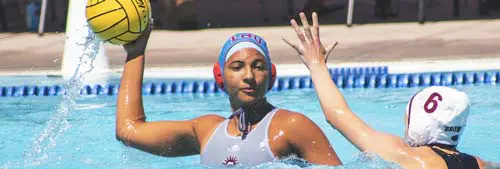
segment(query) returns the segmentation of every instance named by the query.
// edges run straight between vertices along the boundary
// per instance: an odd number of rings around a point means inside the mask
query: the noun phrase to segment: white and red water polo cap
[[[454,147],[458,144],[459,138],[463,132],[466,125],[470,103],[467,94],[452,88],[440,86],[432,86],[434,87],[429,87],[415,94],[409,102],[407,106],[406,114],[408,119],[408,130],[405,136],[406,141],[412,146],[419,146],[435,144],[442,144]]]

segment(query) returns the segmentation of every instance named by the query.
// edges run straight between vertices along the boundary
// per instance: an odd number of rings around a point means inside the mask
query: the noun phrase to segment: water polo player
[[[318,126],[304,115],[275,107],[268,102],[265,96],[267,92],[273,85],[276,74],[264,39],[256,35],[249,33],[236,34],[228,39],[221,50],[218,62],[214,66],[214,76],[218,85],[228,94],[233,114],[227,118],[216,115],[206,115],[189,120],[179,121],[165,121],[147,122],[142,103],[142,86],[145,58],[144,53],[151,29],[148,29],[139,39],[132,43],[124,45],[127,54],[127,58],[121,79],[117,102],[116,119],[116,137],[126,145],[157,155],[171,157],[186,156],[200,154],[202,164],[209,165],[237,165],[250,166],[279,159],[293,155],[315,164],[340,165],[340,161],[327,138]]]
[[[319,35],[319,27],[317,14],[312,14],[313,26],[309,26],[305,15],[301,13],[301,20],[303,24],[303,32],[293,19],[291,23],[301,43],[295,45],[287,40],[284,41],[290,45],[298,51],[303,62],[308,68],[326,119],[336,129],[361,151],[375,154],[388,161],[396,163],[407,169],[471,169],[484,168],[487,164],[479,158],[456,150],[461,135],[464,130],[469,112],[469,97],[464,93],[448,87],[429,87],[415,94],[409,101],[406,112],[406,135],[405,139],[375,130],[354,114],[348,106],[341,93],[332,80],[325,63],[321,61],[326,57],[321,51],[322,47]]]

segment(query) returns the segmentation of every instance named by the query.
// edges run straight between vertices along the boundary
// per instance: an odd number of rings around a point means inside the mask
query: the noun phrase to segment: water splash
[[[81,32],[82,37],[76,37],[79,38],[84,39],[83,43],[76,43],[83,48],[83,52],[79,57],[79,63],[74,73],[67,83],[63,85],[63,90],[65,91],[62,96],[62,100],[53,115],[46,124],[44,130],[38,135],[34,137],[33,142],[29,149],[24,152],[24,167],[38,166],[48,162],[50,160],[56,159],[55,154],[49,151],[57,146],[57,139],[64,135],[65,131],[71,127],[67,118],[70,112],[72,112],[75,108],[75,99],[80,95],[80,91],[83,86],[83,81],[86,75],[94,69],[94,61],[99,51],[99,48],[102,42],[98,40],[93,33],[86,24],[82,29],[76,30]]]
[[[245,168],[254,169],[264,169],[262,168],[271,169],[330,169],[401,169],[401,167],[394,163],[383,160],[380,156],[368,153],[358,153],[353,156],[353,160],[346,162],[341,166],[337,166],[317,165],[309,163],[302,159],[297,157],[293,156],[269,163],[266,163],[252,167],[240,167],[241,169]]]
[[[369,153],[364,153],[362,152],[355,155],[354,156],[354,160],[343,165],[342,168],[349,169],[402,169],[402,167],[395,163],[383,160],[381,157],[375,154]]]

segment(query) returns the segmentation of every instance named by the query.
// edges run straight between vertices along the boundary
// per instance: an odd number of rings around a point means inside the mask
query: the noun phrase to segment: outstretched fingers
[[[306,39],[303,33],[300,29],[299,25],[297,23],[293,18],[290,22],[292,27],[296,33],[297,35],[297,36],[302,43],[306,42]]]
[[[312,32],[312,37],[313,41],[317,44],[321,44],[319,33],[319,27],[318,16],[316,12],[314,12],[313,11],[312,16],[313,26],[312,24],[313,29],[311,30]]]
[[[293,48],[300,54],[300,48],[296,45],[287,40],[288,39],[282,38],[283,41]]]
[[[301,62],[305,62],[305,59],[303,55],[303,50],[300,49],[302,48],[298,45],[291,43],[291,42],[284,38],[282,38],[283,41],[296,50],[299,55],[301,60],[303,61]]]
[[[303,31],[305,35],[306,42],[312,42],[310,41],[314,38],[312,38],[311,29],[309,24],[307,18],[303,12],[300,13],[300,18],[302,23],[303,29],[304,27]]]
[[[330,54],[335,48],[338,44],[338,42],[336,42],[330,45],[326,48],[325,59],[325,63],[327,63],[328,58]]]
[[[296,44],[292,43],[288,40],[283,38],[282,40],[297,51],[300,57],[306,66],[309,67],[310,64],[315,63],[319,63],[323,61],[326,63],[330,54],[333,50],[338,44],[338,42],[333,43],[327,46],[323,46],[320,39],[318,14],[315,12],[312,13],[312,27],[309,23],[305,14],[301,12],[300,15],[300,19],[302,23],[302,26],[300,26],[295,19],[291,19],[290,23],[295,32],[297,36],[301,42]]]

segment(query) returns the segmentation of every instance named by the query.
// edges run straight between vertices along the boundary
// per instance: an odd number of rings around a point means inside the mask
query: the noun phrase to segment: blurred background
[[[346,24],[349,0],[218,0],[151,0],[156,29],[181,30],[187,30],[211,28],[268,26],[287,25],[290,18],[295,17],[301,11],[307,12],[318,11],[322,24]],[[352,19],[353,24],[404,22],[415,22],[461,20],[488,19],[500,17],[500,0],[353,0]],[[38,30],[42,0],[0,0],[0,32],[34,32]],[[44,32],[64,32],[69,0],[47,0],[47,9],[45,15]]]

